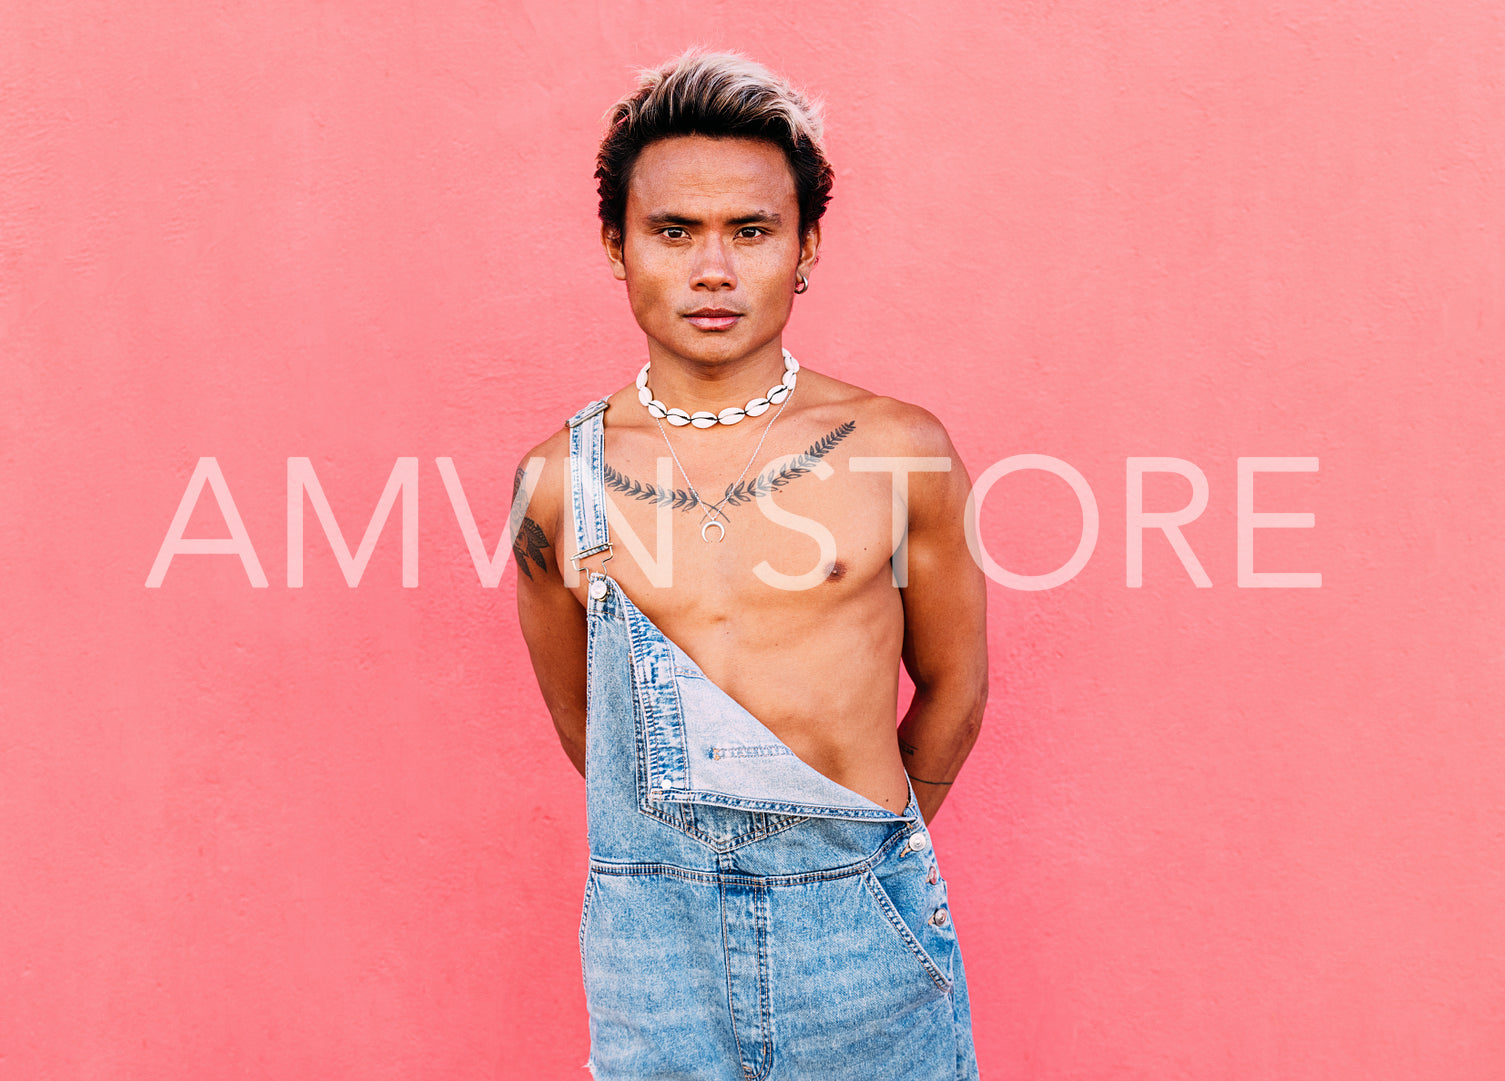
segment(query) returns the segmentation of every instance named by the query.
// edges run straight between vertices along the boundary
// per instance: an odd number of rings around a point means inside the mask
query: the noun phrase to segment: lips
[[[743,314],[729,309],[715,308],[703,308],[685,314],[684,318],[694,326],[703,330],[724,330],[732,328]]]

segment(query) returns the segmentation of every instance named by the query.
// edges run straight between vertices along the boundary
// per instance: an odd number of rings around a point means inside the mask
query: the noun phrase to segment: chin
[[[738,340],[726,337],[711,337],[708,333],[706,337],[676,344],[670,347],[676,352],[688,358],[706,361],[722,360],[739,356],[748,351],[750,347]]]

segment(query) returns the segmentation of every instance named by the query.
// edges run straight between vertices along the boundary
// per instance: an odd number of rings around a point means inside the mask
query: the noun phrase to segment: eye
[[[674,226],[667,226],[660,230],[660,234],[671,240],[683,239],[689,235],[684,227]]]
[[[748,225],[743,227],[738,230],[738,235],[743,238],[750,239],[765,235],[765,230],[761,227]]]

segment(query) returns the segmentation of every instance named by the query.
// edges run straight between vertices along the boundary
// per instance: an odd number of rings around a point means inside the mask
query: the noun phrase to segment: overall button
[[[596,578],[590,583],[589,590],[589,595],[594,599],[599,600],[604,598],[609,590],[606,581],[602,578]]]
[[[934,926],[943,928],[949,923],[949,916],[946,908],[938,908],[932,915],[929,921]]]
[[[910,835],[904,847],[904,854],[919,852],[924,850],[928,844],[928,834],[923,830],[919,830]]]
[[[938,867],[936,864],[932,864],[927,875],[927,882],[933,886],[937,883],[939,878]]]

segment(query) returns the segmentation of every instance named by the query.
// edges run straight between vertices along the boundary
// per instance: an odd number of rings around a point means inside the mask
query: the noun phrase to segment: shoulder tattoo
[[[519,568],[530,580],[534,577],[528,561],[534,562],[540,570],[547,570],[547,563],[543,549],[550,547],[546,534],[540,525],[532,519],[525,516],[520,524],[513,545],[513,554]],[[514,478],[513,493],[514,499],[524,476],[524,468],[518,467]]]

